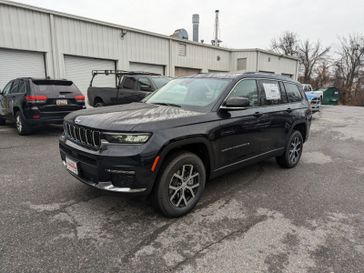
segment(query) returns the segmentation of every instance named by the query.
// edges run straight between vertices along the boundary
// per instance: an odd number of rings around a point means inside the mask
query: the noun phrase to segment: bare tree
[[[326,56],[330,50],[330,47],[326,47],[324,48],[322,47],[320,42],[318,40],[315,44],[310,41],[308,39],[301,43],[301,44],[298,49],[298,55],[301,65],[302,63],[303,69],[303,75],[301,80],[305,83],[310,83],[312,74],[316,66],[320,61],[324,60]]]
[[[340,85],[339,85],[343,93],[343,103],[348,104],[353,104],[353,98],[359,94],[364,92],[362,89],[363,76],[363,72],[361,71],[363,58],[364,58],[364,35],[351,35],[347,38],[340,38],[340,44],[341,46],[338,52],[339,58],[336,63],[336,75],[338,79]]]
[[[291,56],[297,56],[299,43],[298,36],[295,32],[285,31],[280,37],[272,39],[271,44],[271,49],[277,53],[286,55]]]
[[[329,59],[325,59],[320,62],[319,62],[314,70],[314,77],[312,83],[312,84],[315,89],[323,87],[327,87],[328,85],[332,84],[332,64],[330,60]]]

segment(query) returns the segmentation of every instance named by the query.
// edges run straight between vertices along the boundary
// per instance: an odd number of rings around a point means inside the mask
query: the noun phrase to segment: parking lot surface
[[[58,148],[58,137],[62,131],[60,127],[47,128],[33,135],[25,137],[18,136],[12,125],[0,126],[0,272],[217,272],[312,272],[364,272],[364,108],[338,106],[323,108],[322,112],[315,114],[309,140],[305,145],[301,162],[296,168],[288,170],[280,169],[273,158],[209,182],[201,201],[193,212],[184,217],[176,219],[167,219],[152,209],[149,200],[129,198],[119,194],[103,192],[86,186],[69,175],[61,163]]]

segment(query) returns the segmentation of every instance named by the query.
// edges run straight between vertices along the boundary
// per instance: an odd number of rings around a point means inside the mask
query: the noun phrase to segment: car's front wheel
[[[298,164],[302,154],[303,148],[303,138],[301,132],[296,130],[291,135],[287,143],[285,151],[281,156],[275,158],[277,162],[281,167],[286,168],[292,168],[296,166]]]
[[[21,112],[19,111],[17,111],[15,115],[15,118],[16,128],[19,135],[26,135],[31,133],[31,128],[26,122]]]
[[[161,170],[161,174],[153,192],[153,203],[166,217],[179,217],[189,212],[194,208],[201,196],[204,190],[206,179],[206,172],[205,167],[201,159],[195,154],[188,152],[180,152],[168,158],[165,165]]]

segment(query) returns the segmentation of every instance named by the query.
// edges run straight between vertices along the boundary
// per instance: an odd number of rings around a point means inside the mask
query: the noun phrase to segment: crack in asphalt
[[[245,234],[247,232],[253,227],[261,222],[265,221],[268,217],[269,216],[263,215],[251,223],[241,228],[231,232],[218,240],[210,243],[205,246],[195,253],[189,257],[178,263],[176,265],[169,269],[170,272],[174,272],[180,267],[183,265],[195,260],[195,259],[203,256],[204,254],[203,252],[208,249],[215,245],[220,244],[220,243],[233,237],[241,234]],[[250,217],[253,218],[255,217]],[[248,220],[249,222],[249,217]]]
[[[139,243],[130,251],[121,258],[122,263],[123,262],[127,262],[139,251],[144,247],[149,245],[154,241],[155,241],[160,234],[166,230],[173,224],[177,221],[179,220],[177,219],[173,220],[169,220],[172,222],[169,222],[153,231],[150,235]]]

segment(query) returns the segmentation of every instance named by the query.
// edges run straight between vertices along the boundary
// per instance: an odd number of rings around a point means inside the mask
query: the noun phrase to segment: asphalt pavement
[[[326,106],[321,112],[314,115],[310,138],[304,146],[304,152],[300,163],[296,168],[288,170],[279,168],[272,158],[209,182],[201,201],[192,213],[177,219],[167,219],[154,210],[148,200],[99,191],[81,183],[68,174],[61,162],[58,150],[58,137],[62,131],[61,127],[48,127],[30,136],[18,136],[12,125],[0,126],[0,273],[25,272],[205,272],[244,272],[333,273],[364,272],[364,107]]]

